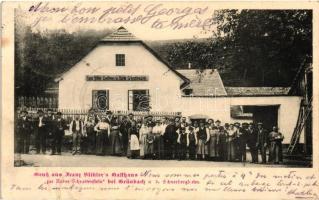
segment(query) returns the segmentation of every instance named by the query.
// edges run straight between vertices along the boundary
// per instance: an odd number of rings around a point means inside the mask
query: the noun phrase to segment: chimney
[[[188,69],[191,69],[191,63],[189,61],[188,65]]]

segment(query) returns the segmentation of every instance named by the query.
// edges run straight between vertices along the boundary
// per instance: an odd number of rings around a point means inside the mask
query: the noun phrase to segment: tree
[[[248,80],[256,85],[267,86],[272,86],[289,85],[294,77],[297,70],[304,60],[312,56],[312,11],[310,10],[225,10],[220,10],[215,13],[214,17],[217,28],[216,35],[219,41],[223,41],[225,47],[228,51],[226,59],[231,63],[233,70],[239,72],[243,80]]]
[[[99,41],[103,37],[111,31],[107,29],[100,31],[85,30],[73,33],[66,32],[65,30],[46,30],[42,32],[34,32],[31,28],[20,23],[16,23],[15,34],[16,35],[15,42],[15,91],[17,96],[23,95],[24,96],[35,96],[43,94],[49,83],[53,82],[58,75],[67,70],[88,53]]]

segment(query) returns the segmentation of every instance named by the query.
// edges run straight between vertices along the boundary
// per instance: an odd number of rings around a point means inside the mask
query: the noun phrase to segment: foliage
[[[297,70],[304,60],[312,55],[312,12],[309,10],[262,10],[244,10],[240,11],[236,10],[223,10],[216,13],[216,17],[218,28],[218,34],[219,38],[225,41],[225,45],[231,53],[232,57],[230,57],[231,63],[235,70],[242,72],[243,79],[250,79],[258,85],[283,85],[291,82]]]
[[[289,86],[297,70],[306,58],[311,58],[312,52],[312,12],[308,10],[219,10],[214,13],[214,19],[217,29],[212,36],[210,41],[202,44],[190,41],[189,43],[177,44],[170,50],[169,57],[170,62],[174,64],[184,61],[191,62],[198,68],[218,68],[226,71],[233,75],[232,78],[238,77],[241,81],[240,85],[263,86]]]
[[[60,74],[68,69],[83,57],[96,45],[100,38],[104,36],[111,31],[107,30],[99,31],[86,30],[73,33],[69,33],[64,30],[60,30],[39,32],[35,32],[30,29],[30,27],[20,26],[17,23],[15,31],[16,32],[15,45],[15,86],[17,95],[29,96],[42,94],[49,84],[53,82],[57,75]]]

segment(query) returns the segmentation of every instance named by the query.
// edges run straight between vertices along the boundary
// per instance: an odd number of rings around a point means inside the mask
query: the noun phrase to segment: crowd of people
[[[63,118],[61,112],[53,113],[51,109],[45,113],[41,110],[38,111],[36,117],[30,117],[27,111],[22,110],[18,118],[16,126],[16,139],[17,143],[16,150],[17,153],[29,153],[30,145],[30,136],[34,133],[36,153],[41,153],[45,154],[48,146],[52,148],[51,155],[61,155],[61,152],[65,130],[69,130],[72,136],[72,155],[83,154],[126,156],[133,159],[151,159],[204,160],[242,162],[246,162],[247,146],[251,155],[252,163],[259,163],[258,157],[261,153],[261,163],[272,163],[277,164],[282,162],[282,147],[283,135],[278,131],[278,127],[274,126],[270,132],[266,130],[261,122],[256,124],[250,123],[226,123],[222,124],[220,120],[207,119],[203,119],[188,121],[186,117],[178,117],[170,118],[164,117],[159,120],[154,120],[153,116],[149,115],[137,120],[132,113],[120,118],[116,116],[110,111],[106,111],[103,115],[99,116],[92,109],[85,118],[75,117],[69,122]],[[51,138],[50,145],[48,145],[48,141],[49,134]]]

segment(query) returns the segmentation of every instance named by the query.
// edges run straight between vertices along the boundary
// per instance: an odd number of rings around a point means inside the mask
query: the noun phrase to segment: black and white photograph
[[[216,9],[207,15],[207,20],[192,21],[188,25],[177,20],[170,24],[160,23],[149,29],[133,23],[134,19],[125,18],[116,22],[91,25],[87,20],[66,15],[62,20],[75,22],[73,26],[68,23],[53,26],[41,19],[35,20],[23,11],[16,7],[14,19],[14,161],[14,167],[194,167],[217,168],[237,167],[242,168],[313,168],[313,106],[313,11],[304,9]],[[158,4],[151,4],[145,10],[165,13]],[[30,8],[29,12],[45,9],[46,3],[42,2]],[[195,14],[205,11],[198,8],[187,12]],[[185,29],[192,26],[202,26],[196,29]],[[134,10],[135,3],[127,10]],[[177,9],[170,12],[184,12]],[[168,25],[170,29],[161,28]]]

